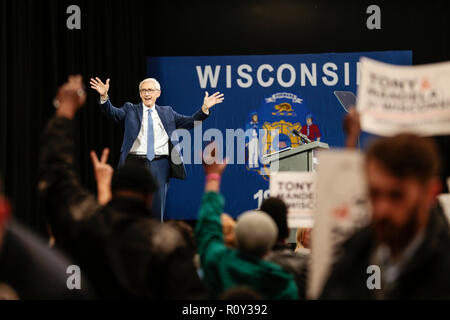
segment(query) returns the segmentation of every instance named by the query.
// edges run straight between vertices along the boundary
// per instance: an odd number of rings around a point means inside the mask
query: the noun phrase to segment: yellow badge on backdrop
[[[284,149],[297,147],[303,144],[302,139],[293,133],[296,129],[299,133],[302,128],[302,115],[310,112],[304,104],[304,100],[296,94],[285,92],[279,92],[265,98],[259,110],[250,112],[250,122],[247,123],[246,130],[250,130],[247,137],[247,170],[259,174],[264,180],[268,180],[269,168],[261,162],[261,157]]]
[[[283,135],[288,137],[290,141],[290,147],[293,148],[302,145],[302,142],[300,138],[292,133],[294,129],[295,130],[300,131],[302,127],[299,122],[294,123],[288,122],[284,120],[279,120],[281,121],[271,123],[265,122],[261,128],[265,129],[265,134],[262,138],[262,144],[263,148],[262,153],[265,155],[276,151],[288,147],[283,144],[285,142],[278,139],[279,146],[274,146],[274,140],[276,136],[271,135],[273,132],[277,132],[277,136]]]

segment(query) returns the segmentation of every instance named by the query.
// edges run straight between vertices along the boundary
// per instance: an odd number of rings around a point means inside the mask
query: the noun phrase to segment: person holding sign
[[[129,161],[140,160],[147,164],[160,187],[154,197],[152,213],[155,218],[162,221],[164,214],[165,204],[169,181],[171,177],[185,180],[186,174],[178,145],[178,138],[175,129],[193,129],[195,121],[202,121],[209,117],[209,110],[215,105],[222,102],[225,96],[218,91],[211,96],[206,92],[201,109],[191,116],[185,116],[177,113],[169,106],[162,106],[156,105],[156,100],[161,96],[161,88],[159,83],[156,79],[148,78],[142,81],[139,85],[141,103],[135,104],[127,102],[122,108],[117,108],[112,105],[108,95],[110,84],[110,78],[104,84],[98,77],[90,79],[91,88],[97,91],[100,96],[100,107],[104,114],[115,121],[124,123],[125,131],[120,155],[119,166]]]
[[[435,198],[442,188],[438,176],[440,159],[435,144],[429,139],[412,134],[401,134],[393,137],[379,139],[372,144],[366,154],[365,164],[369,202],[372,210],[372,220],[369,226],[358,231],[343,245],[342,254],[334,266],[320,298],[328,299],[450,299],[450,293],[450,247],[449,226]]]

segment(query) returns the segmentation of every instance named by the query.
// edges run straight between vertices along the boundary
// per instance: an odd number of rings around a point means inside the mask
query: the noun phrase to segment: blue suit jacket
[[[154,105],[169,138],[169,152],[171,168],[171,177],[181,179],[185,179],[186,173],[178,144],[178,136],[175,129],[192,129],[194,126],[194,121],[202,121],[208,117],[201,109],[191,116],[185,116],[176,112],[169,106],[162,106]],[[109,99],[104,104],[100,104],[100,108],[105,115],[117,122],[123,121],[125,129],[119,162],[119,166],[123,165],[130,150],[140,131],[142,121],[143,111],[142,102],[138,104],[133,104],[129,102],[125,103],[120,109],[113,106]],[[174,147],[177,152],[171,152]]]

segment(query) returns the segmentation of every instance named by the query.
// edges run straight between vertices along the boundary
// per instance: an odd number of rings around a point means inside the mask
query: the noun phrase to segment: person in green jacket
[[[298,299],[298,291],[293,276],[287,273],[279,266],[262,259],[270,250],[276,240],[278,231],[275,222],[264,212],[247,212],[239,217],[236,227],[236,236],[238,244],[238,250],[225,247],[220,216],[224,207],[224,199],[220,192],[220,182],[222,174],[226,166],[226,160],[218,162],[213,151],[211,157],[203,161],[206,178],[205,192],[199,212],[195,233],[201,264],[204,274],[204,279],[209,289],[212,298],[218,298],[227,290],[237,287],[247,287],[253,290],[266,299]]]

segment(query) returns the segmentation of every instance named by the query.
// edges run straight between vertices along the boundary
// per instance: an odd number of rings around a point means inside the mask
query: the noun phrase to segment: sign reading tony
[[[450,134],[450,92],[449,88],[450,78],[450,62],[416,66],[402,66],[392,65],[361,57],[361,82],[358,90],[357,107],[361,114],[361,125],[363,130],[379,135],[388,136],[403,132],[409,132],[424,135],[441,135]]]
[[[311,172],[278,172],[270,175],[270,190],[271,196],[278,197],[284,201],[288,207],[288,228],[311,228],[314,223],[314,214],[316,210],[316,184],[315,173]]]

